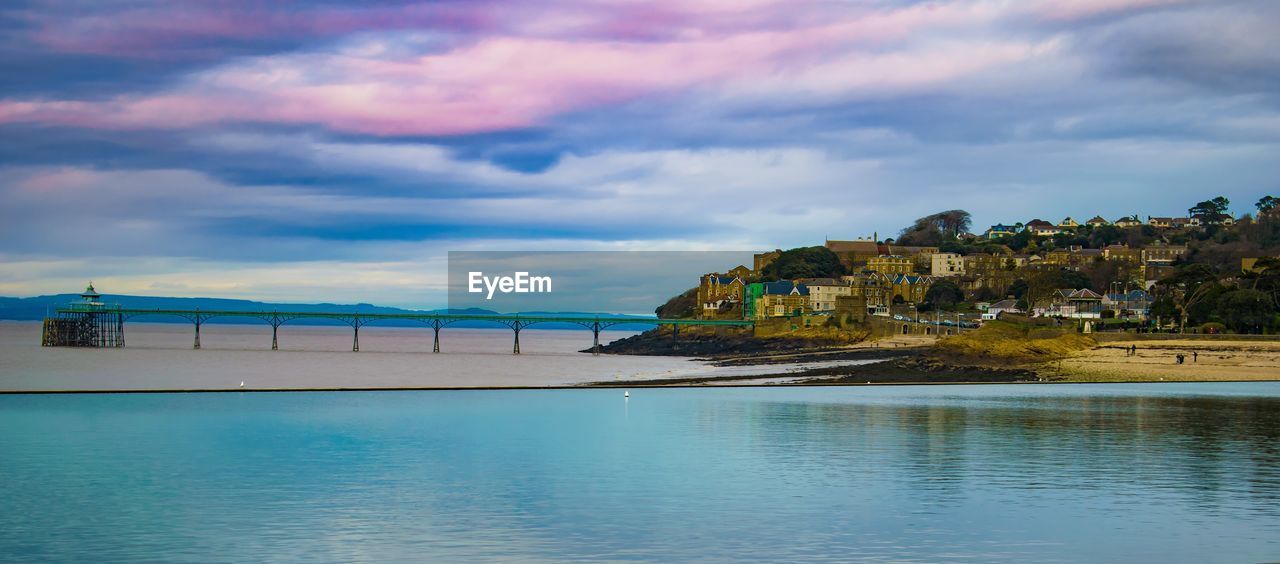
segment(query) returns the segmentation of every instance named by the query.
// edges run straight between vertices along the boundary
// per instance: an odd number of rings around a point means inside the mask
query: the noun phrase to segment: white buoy
[[[629,398],[629,391],[624,391],[624,398]]]

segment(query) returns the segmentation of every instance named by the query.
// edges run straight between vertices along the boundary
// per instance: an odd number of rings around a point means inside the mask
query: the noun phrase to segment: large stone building
[[[965,274],[965,266],[964,257],[958,253],[948,252],[944,253],[941,252],[931,255],[931,267],[930,271],[931,275],[936,277],[959,276]]]
[[[852,296],[852,287],[848,282],[826,278],[824,279],[813,279],[804,281],[803,285],[809,290],[809,307],[812,312],[824,312],[835,311],[839,296]]]
[[[909,303],[917,303],[922,302],[929,288],[933,283],[934,279],[930,276],[910,275],[899,275],[885,276],[889,289],[890,301],[896,301],[900,299]]]
[[[755,283],[749,285],[746,293],[747,313],[749,318],[760,319],[775,317],[786,317],[802,315],[808,310],[809,302],[809,292],[807,286],[787,281]]]
[[[1141,264],[1143,254],[1141,249],[1130,248],[1128,245],[1109,245],[1103,249],[1103,256],[1108,260],[1115,260],[1129,262],[1135,264]]]
[[[1141,262],[1145,265],[1154,265],[1161,266],[1170,265],[1178,259],[1186,255],[1188,248],[1184,245],[1173,246],[1160,244],[1146,247],[1141,250]]]
[[[842,277],[842,281],[848,283],[850,290],[850,295],[864,298],[868,307],[880,310],[887,308],[891,302],[890,287],[886,278],[882,275],[866,272]]]
[[[882,274],[913,274],[915,271],[915,260],[906,256],[896,255],[881,255],[867,260],[867,269]]]
[[[699,317],[708,319],[722,317],[742,317],[741,308],[743,303],[746,284],[741,277],[714,273],[705,275],[701,278],[697,293],[698,313]]]
[[[888,245],[882,244],[874,240],[855,240],[851,241],[835,240],[825,240],[825,246],[839,257],[842,263],[851,270],[855,267],[865,265],[869,259],[884,255],[892,254]]]

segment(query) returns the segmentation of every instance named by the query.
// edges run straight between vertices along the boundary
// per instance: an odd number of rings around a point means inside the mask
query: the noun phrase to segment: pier
[[[340,321],[353,329],[352,352],[359,352],[359,328],[372,323],[391,320],[416,321],[433,330],[433,352],[440,353],[440,333],[445,327],[462,322],[483,322],[506,326],[513,331],[513,354],[520,354],[520,331],[535,324],[562,323],[575,325],[591,331],[593,335],[592,352],[598,354],[601,346],[599,338],[601,330],[620,325],[672,326],[673,338],[678,338],[679,328],[687,326],[752,327],[754,322],[747,320],[664,319],[643,317],[609,316],[569,316],[506,314],[400,313],[316,312],[155,309],[128,308],[103,305],[91,284],[82,295],[85,301],[57,309],[54,315],[45,319],[42,340],[42,346],[100,347],[125,347],[125,321],[140,316],[165,316],[185,319],[193,325],[193,349],[200,349],[201,326],[210,319],[235,317],[261,320],[272,327],[271,350],[279,350],[279,328],[287,322],[303,319],[328,319]]]

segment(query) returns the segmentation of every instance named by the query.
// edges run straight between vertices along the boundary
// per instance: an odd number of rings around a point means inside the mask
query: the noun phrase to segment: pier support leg
[[[433,353],[440,353],[440,342],[439,337],[440,331],[440,327],[433,327],[434,331],[433,346]]]
[[[200,330],[201,324],[198,320],[194,324],[194,336],[193,349],[201,349],[200,334]]]
[[[673,345],[673,350],[679,350],[679,343],[678,339],[679,333],[679,325],[672,325]]]
[[[278,324],[272,323],[272,345],[271,350],[278,350],[278,339],[277,335],[278,331]]]
[[[593,355],[600,355],[600,343],[599,339],[600,329],[598,323],[593,329],[593,344],[592,351]]]
[[[358,338],[359,326],[354,324],[353,329],[353,345],[352,352],[359,352],[359,347]]]
[[[520,343],[519,341],[520,329],[518,326],[513,328],[514,334],[514,339],[513,354],[520,354]]]

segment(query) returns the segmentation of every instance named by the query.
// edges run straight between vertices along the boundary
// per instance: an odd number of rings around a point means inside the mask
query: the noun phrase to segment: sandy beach
[[[1086,381],[1147,381],[1280,380],[1280,341],[1242,341],[1184,339],[1153,341],[1116,341],[1101,344],[1096,348],[1078,353],[1057,363],[1065,377],[1071,380]],[[1185,363],[1180,365],[1175,361],[1178,354],[1186,354]],[[1127,352],[1130,346],[1137,346],[1136,356],[1129,356]]]

